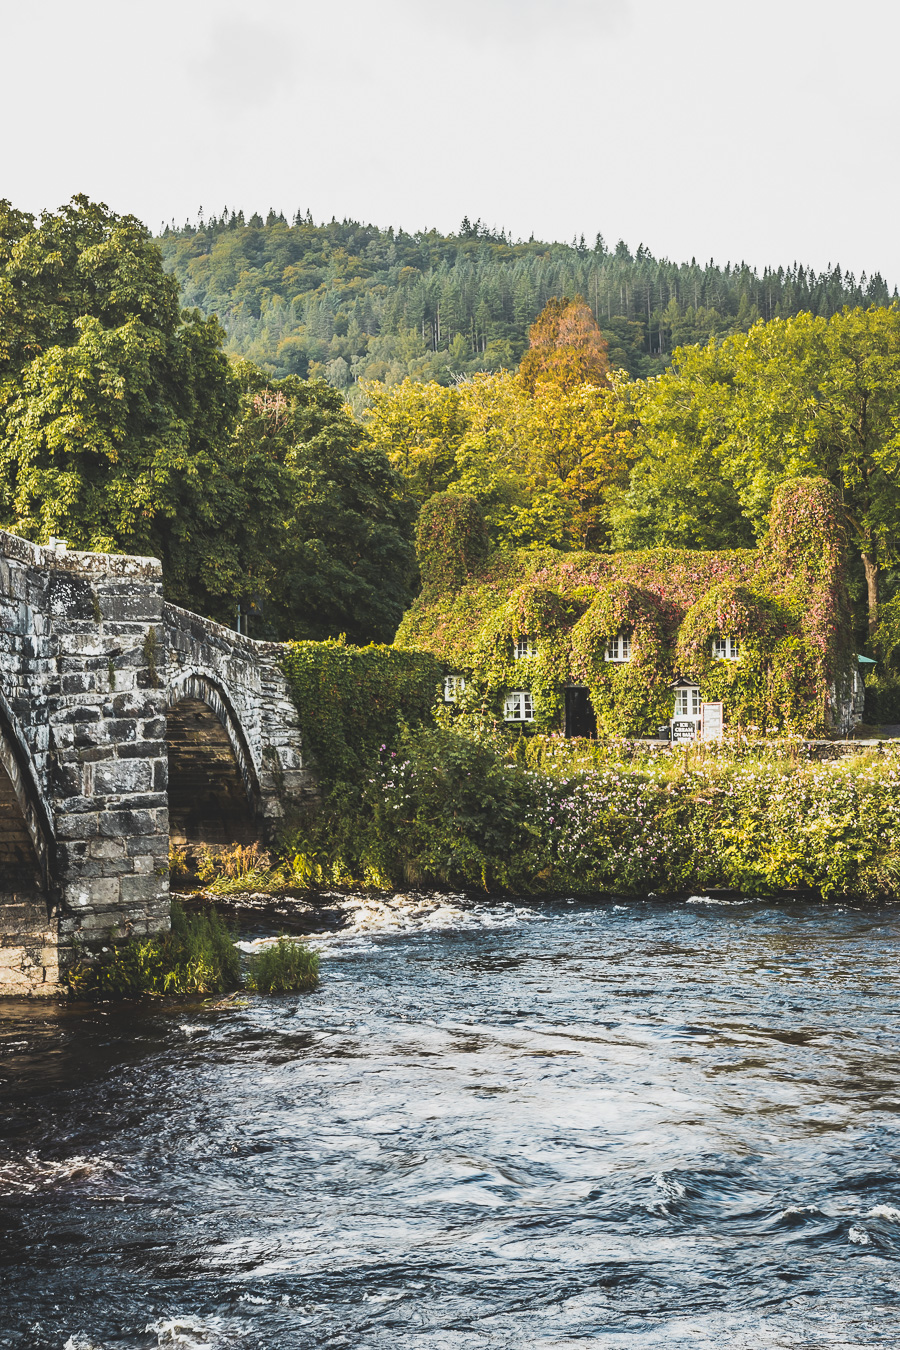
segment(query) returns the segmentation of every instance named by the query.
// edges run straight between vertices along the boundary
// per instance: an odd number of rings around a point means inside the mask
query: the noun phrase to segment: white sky
[[[840,264],[900,283],[897,148],[900,84],[891,73],[900,36],[900,7],[885,0],[817,0],[444,0],[331,0],[157,0],[152,7],[121,0],[45,0],[41,5],[1,0],[3,60],[0,194],[26,210],[54,208],[80,190],[150,224],[223,209],[311,211],[315,219],[348,216],[386,226],[454,230],[465,213],[526,237],[569,240],[575,233],[647,244],[657,256],[773,263]]]

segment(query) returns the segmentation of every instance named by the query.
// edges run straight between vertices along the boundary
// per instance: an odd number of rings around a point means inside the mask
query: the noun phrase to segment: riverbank
[[[800,742],[737,742],[647,753],[630,742],[602,745],[551,738],[506,738],[441,727],[404,732],[395,750],[384,745],[359,784],[333,784],[319,812],[285,835],[279,860],[211,872],[204,881],[204,894],[216,901],[239,895],[295,898],[335,907],[334,895],[349,892],[461,892],[504,896],[677,895],[714,891],[764,897],[796,892],[833,901],[891,899],[900,894],[900,746],[871,747],[835,760],[812,759]]]

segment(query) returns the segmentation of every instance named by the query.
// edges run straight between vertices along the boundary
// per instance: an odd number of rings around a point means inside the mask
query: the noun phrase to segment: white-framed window
[[[513,655],[516,660],[528,658],[537,655],[537,646],[534,637],[520,637],[514,640],[513,649]]]
[[[674,714],[675,718],[700,716],[700,688],[682,688],[675,691],[675,707]]]
[[[531,691],[514,691],[506,694],[504,709],[504,720],[511,722],[529,722],[534,720],[533,701]]]
[[[466,687],[466,681],[464,676],[451,674],[444,677],[444,702],[454,702],[458,701],[459,696]]]
[[[628,635],[618,634],[607,640],[605,660],[611,662],[626,662],[630,660],[631,654],[630,639]]]
[[[737,639],[729,636],[725,637],[715,637],[713,640],[713,655],[716,659],[731,660],[737,660],[740,653],[739,643]]]

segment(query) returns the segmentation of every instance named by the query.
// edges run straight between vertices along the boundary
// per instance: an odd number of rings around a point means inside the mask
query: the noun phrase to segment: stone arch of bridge
[[[258,837],[260,790],[255,764],[237,712],[223,685],[203,672],[194,671],[180,675],[167,689],[167,742],[169,765],[168,785],[170,836],[175,843],[221,845],[235,843],[248,844]]]
[[[52,882],[55,863],[55,833],[52,813],[42,787],[35,762],[22,728],[4,693],[0,690],[0,814],[0,872],[30,873],[46,891]]]

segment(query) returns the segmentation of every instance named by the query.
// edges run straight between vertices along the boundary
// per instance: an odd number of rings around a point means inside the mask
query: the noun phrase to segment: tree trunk
[[[864,549],[861,554],[864,568],[867,587],[868,615],[868,631],[870,642],[873,636],[877,622],[878,594],[878,582],[879,568],[874,552],[869,552]]]

